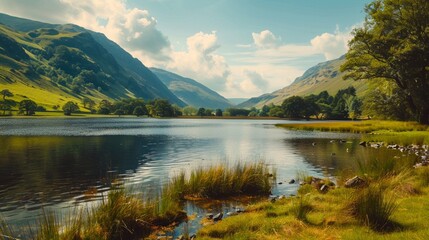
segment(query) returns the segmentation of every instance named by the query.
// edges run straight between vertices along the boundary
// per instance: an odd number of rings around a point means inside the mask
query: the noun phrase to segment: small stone
[[[238,212],[226,212],[228,213],[225,215],[230,216],[238,215]]]
[[[363,186],[366,184],[365,180],[357,176],[356,176],[352,178],[347,180],[345,183],[345,187],[348,188],[355,188]]]
[[[181,235],[177,237],[176,240],[185,240],[185,237],[182,235]]]
[[[314,141],[312,144],[312,146],[316,146],[317,145]]]
[[[320,192],[325,193],[329,190],[329,187],[327,185],[323,184],[320,188]]]
[[[191,234],[193,235],[190,235],[189,239],[191,240],[195,240],[197,238],[196,234]]]
[[[207,213],[206,216],[207,219],[213,219],[213,215],[214,217],[213,213]]]
[[[291,179],[289,182],[289,184],[294,184],[296,182],[295,179]]]
[[[223,213],[220,213],[216,214],[213,218],[214,221],[217,221],[222,220],[223,216]]]
[[[277,183],[280,185],[284,183],[282,182]]]
[[[362,146],[366,147],[367,143],[366,141],[362,141],[358,144],[361,146]]]

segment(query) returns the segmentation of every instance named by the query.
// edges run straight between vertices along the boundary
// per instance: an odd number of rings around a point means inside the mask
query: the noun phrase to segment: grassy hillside
[[[148,100],[158,98],[166,99],[180,106],[186,105],[179,99],[151,72],[143,64],[113,42],[106,38],[103,34],[92,32],[75,25],[59,25],[47,24],[0,14],[0,90],[8,89],[16,95],[11,99],[17,102],[26,99],[30,99],[50,110],[69,101],[81,102],[84,97],[88,97],[99,103],[103,98],[112,101],[124,98],[135,97],[143,98]]]
[[[313,94],[317,94],[327,89],[330,95],[335,95],[338,90],[353,86],[357,89],[357,95],[362,96],[366,90],[366,86],[365,82],[348,80],[343,80],[344,73],[339,72],[340,65],[344,62],[344,57],[341,58],[334,60],[321,63],[307,70],[302,76],[297,78],[292,84],[282,89],[276,91],[272,93],[249,99],[249,100],[239,105],[241,107],[250,107],[254,106],[260,108],[264,105],[272,104],[280,105],[285,99],[294,95],[303,96]]]
[[[215,109],[224,109],[232,106],[232,103],[216,92],[208,88],[202,84],[192,79],[186,78],[170,72],[161,69],[151,68],[151,71],[158,76],[159,79],[177,96],[188,105],[198,108],[201,107]]]

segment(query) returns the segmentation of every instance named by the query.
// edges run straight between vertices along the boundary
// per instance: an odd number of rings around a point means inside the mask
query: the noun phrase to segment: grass
[[[285,124],[278,124],[277,126],[289,129],[296,130],[316,131],[337,132],[344,132],[366,134],[361,138],[366,141],[371,141],[384,142],[387,144],[392,144],[394,143],[403,145],[416,144],[429,144],[429,126],[419,124],[416,122],[388,121],[376,120],[366,120],[364,121],[338,121],[316,122]]]
[[[300,200],[299,196],[282,199],[273,203],[266,201],[249,206],[244,214],[227,218],[217,224],[203,227],[197,234],[198,239],[333,239],[426,239],[429,235],[429,209],[427,205],[429,198],[429,187],[422,188],[420,194],[397,194],[397,190],[392,189],[386,189],[384,185],[374,185],[364,191],[344,188],[334,189],[324,195],[313,189],[306,197],[307,203],[311,203],[303,218],[297,218],[296,211]],[[412,181],[411,177],[402,181]]]
[[[192,171],[188,176],[183,172],[171,180],[170,186],[177,195],[181,198],[210,198],[214,199],[225,198],[240,195],[247,195],[254,196],[269,195],[273,184],[273,180],[275,177],[269,170],[266,164],[259,162],[256,163],[240,164],[230,167],[223,165],[212,166],[207,168],[201,167]]]
[[[396,201],[394,196],[388,196],[382,187],[376,184],[362,190],[361,189],[357,190],[353,195],[353,200],[349,204],[348,208],[351,215],[355,217],[358,221],[368,226],[372,229],[376,231],[384,231],[392,229],[395,225],[391,218],[393,214],[397,207]]]
[[[37,231],[29,230],[29,239],[86,239],[109,240],[132,239],[141,239],[148,236],[155,230],[164,227],[174,225],[187,219],[187,215],[182,209],[182,200],[186,198],[198,199],[205,198],[223,198],[244,195],[268,195],[271,191],[273,176],[265,164],[258,162],[257,163],[237,164],[231,167],[220,165],[196,169],[190,172],[189,177],[183,172],[174,178],[162,188],[159,194],[145,195],[139,196],[121,189],[111,190],[106,198],[97,206],[91,209],[79,209],[69,216],[62,219],[53,212],[45,211],[42,216],[36,224]],[[14,230],[3,221],[0,224],[0,239],[7,239],[7,236],[13,237],[18,236],[24,229]]]

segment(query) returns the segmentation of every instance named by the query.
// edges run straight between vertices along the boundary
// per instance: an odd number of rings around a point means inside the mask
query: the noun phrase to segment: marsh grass
[[[363,140],[368,141],[384,142],[388,144],[398,144],[402,145],[417,144],[429,144],[429,126],[420,124],[416,122],[388,121],[374,120],[366,120],[364,121],[332,121],[311,123],[285,124],[278,124],[277,126],[289,129],[298,130],[314,131],[337,132],[344,132],[364,134]]]
[[[389,156],[385,151],[380,154],[374,155],[375,156],[365,157],[361,159],[357,159],[356,162],[358,174],[363,177],[370,181],[381,179],[386,177],[393,176],[397,175],[412,168],[415,163],[415,158],[411,157],[406,157],[396,158]]]
[[[390,219],[397,208],[396,198],[392,195],[387,194],[384,188],[379,185],[375,184],[367,188],[356,190],[352,196],[352,200],[348,205],[348,209],[351,215],[355,217],[358,221],[376,231],[391,231],[396,224]]]
[[[188,177],[183,172],[174,177],[170,183],[173,193],[182,198],[209,198],[218,199],[241,195],[256,196],[266,195],[270,194],[275,176],[269,169],[267,165],[261,162],[243,164],[239,163],[231,167],[222,165],[212,166],[208,168],[201,167],[191,171]]]

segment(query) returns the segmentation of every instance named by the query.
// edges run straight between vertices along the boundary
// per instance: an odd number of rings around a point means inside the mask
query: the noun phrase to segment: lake
[[[24,224],[40,215],[42,207],[53,209],[60,212],[80,204],[100,199],[109,190],[114,179],[119,179],[134,189],[155,189],[180,171],[213,164],[255,161],[263,161],[277,170],[277,184],[273,190],[274,194],[290,195],[296,191],[298,184],[288,184],[289,180],[296,177],[298,171],[321,177],[337,175],[338,171],[354,167],[356,159],[371,157],[383,150],[376,150],[358,146],[359,135],[351,134],[292,131],[275,127],[274,124],[292,122],[284,120],[164,119],[130,118],[61,118],[50,119],[30,118],[10,119],[0,119],[0,213],[6,221],[15,224]],[[201,213],[201,210],[192,205],[187,204],[185,209]],[[340,139],[347,140],[340,143]]]

